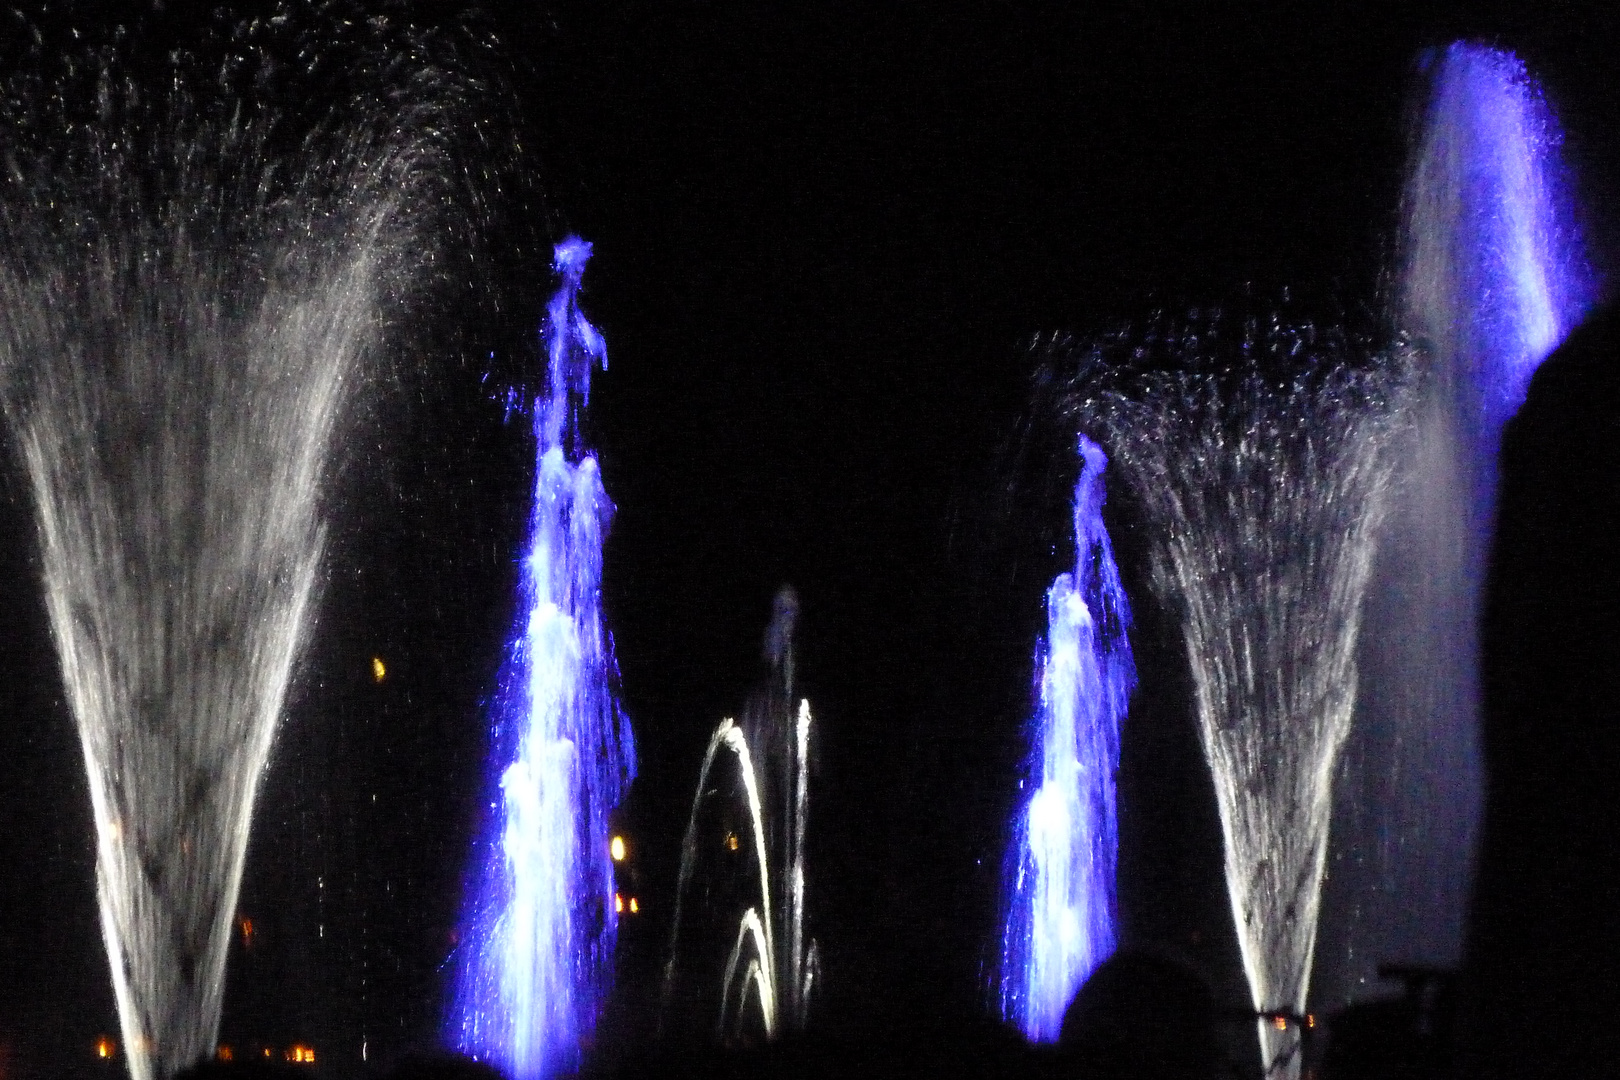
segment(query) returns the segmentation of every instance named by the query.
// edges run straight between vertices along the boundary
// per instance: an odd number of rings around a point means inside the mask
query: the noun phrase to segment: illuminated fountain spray
[[[1560,188],[1558,124],[1520,61],[1510,53],[1460,42],[1428,58],[1426,92],[1403,201],[1401,257],[1392,321],[1416,344],[1420,368],[1412,423],[1399,454],[1398,483],[1369,598],[1368,619],[1380,629],[1363,643],[1364,696],[1357,719],[1362,790],[1347,790],[1341,813],[1360,844],[1354,855],[1366,865],[1344,868],[1358,895],[1352,908],[1347,977],[1368,976],[1374,963],[1397,960],[1449,967],[1458,964],[1483,790],[1479,737],[1479,608],[1495,498],[1495,462],[1503,426],[1521,404],[1534,369],[1577,323],[1590,294],[1577,233]]]
[[[635,774],[632,732],[613,691],[617,672],[601,611],[602,545],[612,512],[596,462],[581,446],[579,419],[588,402],[591,365],[606,362],[605,342],[579,309],[577,293],[592,246],[571,237],[555,247],[555,269],[562,282],[549,304],[543,336],[548,356],[548,392],[533,403],[537,459],[529,548],[521,570],[521,613],[495,708],[491,760],[500,771],[499,794],[470,903],[448,1040],[455,1047],[525,1080],[576,1070],[608,989],[617,930],[608,818]]]
[[[793,634],[798,598],[786,587],[778,594],[763,653],[770,670],[764,686],[747,702],[742,726],[725,719],[714,732],[705,754],[682,849],[669,959],[666,964],[660,1010],[660,1032],[666,1032],[677,982],[709,969],[709,960],[682,939],[682,930],[693,920],[693,880],[708,848],[716,848],[740,865],[731,874],[741,878],[742,911],[726,908],[705,914],[718,922],[725,958],[712,1007],[717,1038],[745,1041],[751,1020],[768,1040],[786,1029],[801,1030],[807,1022],[810,997],[818,972],[816,944],[805,936],[805,838],[807,821],[811,715],[808,700],[794,698]],[[711,836],[703,828],[713,795],[736,798],[744,815],[736,826]],[[711,781],[716,766],[729,776]]]
[[[1332,782],[1339,751],[1349,731],[1357,690],[1356,649],[1361,606],[1390,475],[1389,436],[1398,408],[1394,366],[1339,333],[1273,319],[1244,321],[1215,314],[1100,340],[1083,353],[1071,403],[1079,423],[1105,439],[1152,525],[1151,576],[1156,592],[1180,619],[1195,690],[1195,712],[1222,823],[1226,880],[1244,967],[1256,1011],[1297,1016],[1305,1012],[1330,822]],[[1298,1076],[1300,1035],[1297,1022],[1283,1016],[1260,1023],[1261,1058],[1269,1075]]]
[[[409,88],[360,99],[351,110],[309,125],[265,103],[307,61],[280,67],[274,58],[322,48],[319,28],[251,23],[211,42],[223,56],[163,50],[164,61],[135,63],[117,46],[72,45],[34,34],[14,14],[5,34],[36,49],[6,71],[0,110],[7,166],[0,174],[0,396],[34,495],[46,607],[88,775],[96,838],[97,898],[128,1065],[133,1080],[159,1079],[214,1053],[226,960],[254,804],[313,605],[325,534],[320,507],[329,451],[344,408],[386,324],[434,254],[428,214],[451,199],[435,183],[449,169],[437,133],[455,128],[440,93],[454,88],[442,72],[417,71]]]
[[[1056,1041],[1066,1009],[1082,981],[1113,951],[1117,849],[1115,783],[1121,726],[1135,678],[1128,636],[1129,608],[1102,518],[1106,457],[1100,447],[1082,436],[1079,445],[1083,468],[1074,495],[1076,562],[1075,571],[1058,576],[1047,593],[1048,632],[1038,657],[1039,707],[1034,725],[1028,780],[1036,789],[1018,818],[1009,855],[1007,913],[1000,964],[1000,997],[1003,1016],[1034,1041]]]

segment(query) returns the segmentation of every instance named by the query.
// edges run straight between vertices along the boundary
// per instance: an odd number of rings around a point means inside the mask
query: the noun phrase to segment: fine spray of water
[[[1108,445],[1153,529],[1150,559],[1154,590],[1180,619],[1193,682],[1199,734],[1214,783],[1223,835],[1227,886],[1244,968],[1256,1011],[1297,1015],[1305,1013],[1331,813],[1331,790],[1337,755],[1350,729],[1357,688],[1356,649],[1362,599],[1390,478],[1389,433],[1398,412],[1393,374],[1342,334],[1302,323],[1196,315],[1103,339],[1082,350],[1072,403],[1078,423]],[[1300,1031],[1297,1022],[1281,1017],[1259,1023],[1262,1061],[1268,1075],[1298,1076]]]
[[[1428,56],[1403,204],[1398,273],[1391,320],[1416,344],[1419,369],[1412,423],[1398,457],[1397,485],[1368,600],[1368,619],[1379,628],[1363,642],[1364,689],[1351,756],[1359,782],[1347,786],[1339,811],[1351,865],[1334,864],[1351,900],[1343,977],[1348,993],[1372,976],[1378,963],[1396,961],[1452,968],[1459,962],[1483,789],[1479,739],[1479,611],[1486,553],[1494,515],[1496,458],[1503,426],[1520,405],[1536,367],[1578,321],[1591,292],[1569,203],[1562,195],[1558,124],[1522,62],[1510,52],[1459,42]]]
[[[722,942],[730,940],[717,994],[714,1032],[722,1041],[747,1040],[749,1020],[754,1017],[767,1040],[785,1029],[802,1030],[808,1020],[809,1002],[819,971],[816,943],[805,936],[805,838],[807,825],[811,715],[808,700],[794,698],[793,632],[799,603],[793,590],[786,587],[778,594],[763,653],[770,670],[764,686],[747,702],[742,725],[725,719],[713,734],[701,764],[698,785],[683,843],[669,957],[666,963],[660,1009],[660,1031],[665,1034],[678,983],[709,967],[708,957],[694,957],[682,936],[684,921],[690,922],[694,877],[711,848],[719,851],[721,860],[751,859],[742,912],[720,911]],[[746,842],[733,830],[716,837],[703,832],[704,812],[714,795],[738,788],[748,827]],[[737,785],[711,784],[711,773],[722,760],[734,762]]]
[[[499,771],[498,800],[492,804],[490,835],[481,848],[447,1037],[452,1046],[526,1080],[577,1070],[609,987],[618,920],[614,904],[609,818],[635,775],[632,731],[615,695],[616,666],[601,610],[602,545],[613,513],[595,459],[582,449],[578,420],[589,401],[590,368],[606,361],[605,342],[579,309],[578,291],[592,245],[571,237],[554,249],[560,286],[548,306],[543,336],[549,361],[547,393],[533,404],[537,459],[529,546],[521,571],[520,616],[493,719],[492,766]]]
[[[180,49],[132,61],[130,39],[56,41],[15,16],[0,121],[7,133],[0,176],[0,399],[34,497],[46,607],[88,775],[96,839],[97,895],[128,1067],[134,1080],[166,1077],[215,1051],[229,941],[253,811],[296,658],[306,641],[323,547],[322,488],[339,419],[386,327],[434,257],[429,226],[442,202],[447,76],[400,61],[400,78],[313,120],[280,110],[273,95],[304,68],[278,60],[319,46],[288,21],[228,27],[195,53]]]
[[[1115,878],[1118,846],[1115,785],[1121,726],[1136,678],[1128,639],[1129,607],[1103,521],[1105,453],[1084,435],[1078,444],[1083,468],[1074,494],[1076,569],[1055,579],[1046,596],[1049,629],[1036,657],[1039,705],[1033,724],[1027,782],[1036,788],[1016,820],[1008,864],[1007,912],[999,960],[1001,1013],[1032,1041],[1055,1042],[1066,1010],[1079,985],[1115,947]]]

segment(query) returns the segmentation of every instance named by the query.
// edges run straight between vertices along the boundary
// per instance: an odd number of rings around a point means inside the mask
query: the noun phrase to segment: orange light
[[[315,1060],[315,1054],[313,1048],[300,1044],[295,1044],[286,1051],[284,1055],[285,1059],[291,1062],[302,1064],[313,1064]]]
[[[242,935],[244,947],[248,948],[252,948],[252,938],[254,931],[254,926],[252,920],[246,916],[239,918],[239,928]]]
[[[116,1054],[116,1043],[107,1037],[103,1036],[96,1041],[95,1048],[98,1057],[102,1059],[112,1059]]]
[[[371,661],[371,666],[372,676],[375,683],[379,683],[383,682],[387,674],[387,670],[383,660],[380,657],[374,656]]]
[[[636,898],[632,897],[629,902],[629,909],[630,913],[635,914],[639,912],[639,906]]]
[[[1313,1014],[1307,1014],[1305,1019],[1307,1028],[1313,1028],[1317,1025]]]
[[[729,851],[737,851],[739,847],[739,842],[735,833],[728,833],[726,840],[726,845]]]
[[[627,850],[624,838],[620,835],[614,835],[611,840],[610,845],[610,855],[614,862],[622,862],[626,858]]]
[[[625,907],[624,900],[621,894],[616,893],[614,899],[615,909],[616,913],[622,913]]]
[[[217,1059],[223,1062],[231,1062],[234,1058],[234,1052],[232,1047],[227,1044],[219,1044],[216,1049],[216,1055]]]
[[[263,1055],[265,1058],[269,1058],[272,1056],[272,1052],[269,1047],[265,1047],[263,1051]]]
[[[1273,1019],[1273,1025],[1276,1030],[1286,1030],[1288,1023],[1286,1018],[1282,1016],[1275,1016]]]

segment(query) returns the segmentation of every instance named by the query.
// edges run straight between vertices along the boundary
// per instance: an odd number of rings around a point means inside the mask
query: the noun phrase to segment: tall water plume
[[[210,21],[187,49],[131,31],[56,33],[10,14],[0,121],[7,134],[0,180],[0,397],[34,495],[47,611],[85,761],[93,807],[100,917],[131,1076],[164,1077],[213,1052],[223,994],[225,962],[252,815],[295,660],[306,640],[325,539],[320,496],[345,402],[367,375],[367,361],[431,265],[440,212],[457,80],[431,63],[431,39],[399,26],[336,25],[286,14],[269,22]],[[316,63],[340,53],[348,64],[342,108],[312,115],[297,90]]]
[[[1151,526],[1150,577],[1161,600],[1179,617],[1193,681],[1199,735],[1214,783],[1223,835],[1227,889],[1253,1005],[1260,1013],[1303,1014],[1310,982],[1337,757],[1350,729],[1357,688],[1356,650],[1361,607],[1390,476],[1389,435],[1398,413],[1396,367],[1341,332],[1299,323],[1197,315],[1101,339],[1082,350],[1070,401],[1077,423],[1107,444]],[[1261,1057],[1268,1074],[1294,1076],[1300,1068],[1298,1023],[1282,1016],[1259,1023]]]
[[[811,715],[808,699],[795,699],[793,634],[799,605],[793,589],[779,591],[763,648],[768,677],[746,703],[742,725],[726,718],[715,730],[705,753],[682,848],[670,945],[660,1000],[660,1034],[670,1035],[680,986],[695,998],[698,1025],[712,1008],[715,1034],[721,1041],[749,1039],[748,1020],[757,1018],[760,1034],[772,1040],[785,1028],[802,1030],[808,1020],[810,999],[819,971],[817,947],[805,934],[805,841],[808,818]],[[703,977],[714,968],[709,946],[724,954],[718,987]],[[711,780],[716,764],[731,762],[730,776]],[[700,872],[709,876],[700,895],[694,895],[694,881]],[[710,797],[721,794],[731,797],[720,803]]]
[[[1018,817],[1008,858],[1007,909],[1000,957],[1000,997],[1002,1014],[1034,1041],[1056,1041],[1068,1003],[1089,974],[1115,947],[1115,878],[1118,850],[1115,784],[1121,726],[1136,678],[1128,639],[1129,607],[1102,518],[1106,456],[1098,445],[1081,435],[1078,447],[1083,468],[1074,493],[1075,569],[1058,577],[1047,592],[1048,632],[1037,653],[1038,710],[1031,726],[1032,740],[1026,782],[1036,788]]]
[[[608,818],[635,775],[632,731],[615,695],[617,672],[601,609],[602,546],[613,512],[595,460],[583,447],[579,419],[589,400],[591,366],[606,361],[605,342],[579,309],[578,292],[592,246],[572,236],[554,249],[560,286],[548,305],[543,337],[548,359],[547,391],[533,403],[537,459],[528,551],[521,570],[519,618],[494,711],[491,762],[499,772],[499,799],[479,855],[459,964],[457,992],[447,1035],[451,1044],[524,1080],[576,1070],[608,989],[617,930]]]
[[[1364,693],[1351,760],[1360,783],[1349,787],[1339,809],[1350,865],[1336,860],[1351,924],[1344,943],[1344,991],[1370,976],[1376,963],[1397,960],[1450,967],[1459,961],[1483,788],[1479,740],[1479,610],[1485,558],[1494,513],[1496,457],[1502,428],[1521,403],[1536,367],[1576,324],[1591,293],[1569,204],[1563,195],[1557,122],[1523,63],[1509,52],[1459,42],[1428,57],[1403,202],[1399,265],[1391,320],[1415,342],[1419,364],[1413,420],[1399,453],[1398,483],[1369,597],[1368,616],[1380,629],[1363,642]]]

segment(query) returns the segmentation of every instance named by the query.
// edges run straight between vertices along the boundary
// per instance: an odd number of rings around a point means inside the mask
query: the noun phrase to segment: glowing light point
[[[116,1055],[117,1045],[112,1039],[102,1035],[95,1044],[95,1051],[98,1058],[105,1060],[110,1060]]]
[[[610,855],[614,862],[624,862],[627,852],[625,841],[621,835],[614,835],[610,844]]]
[[[387,669],[383,660],[379,657],[374,656],[371,660],[371,670],[373,681],[377,684],[383,682],[387,674]]]

